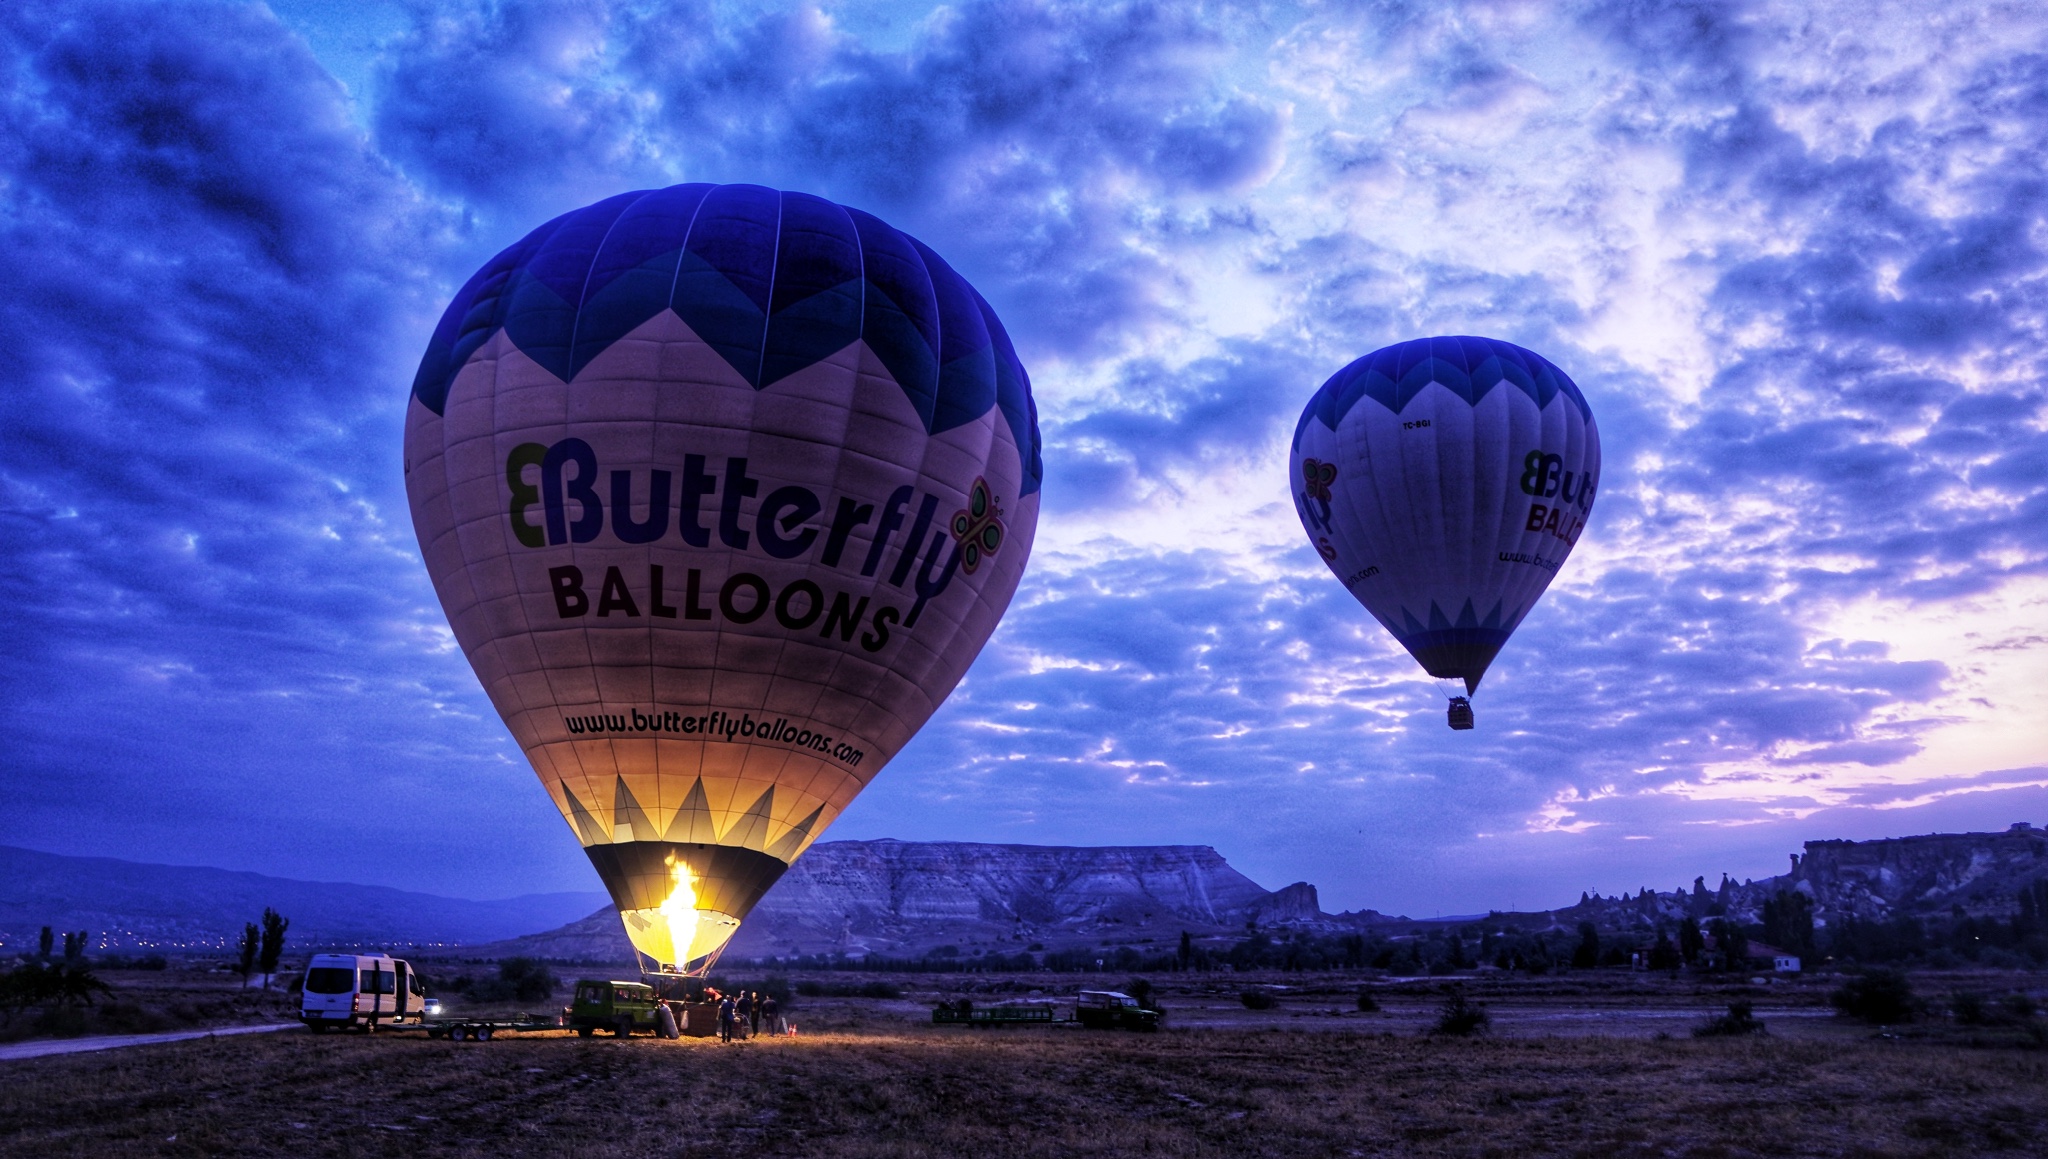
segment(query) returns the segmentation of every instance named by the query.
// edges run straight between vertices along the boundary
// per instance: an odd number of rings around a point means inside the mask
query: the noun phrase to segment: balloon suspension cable
[[[685,964],[670,965],[650,956],[645,955],[636,948],[634,952],[637,966],[642,979],[660,979],[667,980],[686,979],[700,981],[707,978],[726,948],[722,945],[701,958],[695,967],[689,967]]]

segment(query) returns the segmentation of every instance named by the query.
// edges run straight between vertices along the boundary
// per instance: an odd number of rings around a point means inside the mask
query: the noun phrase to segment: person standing
[[[762,1006],[762,1013],[768,1025],[770,1035],[778,1037],[784,1035],[780,1014],[779,1001],[770,993],[764,998]]]
[[[764,999],[761,992],[756,991],[751,994],[751,1010],[750,1027],[752,1036],[759,1036],[761,1025],[764,1014]]]
[[[719,1029],[722,1042],[731,1043],[735,1026],[735,1002],[729,995],[720,998],[718,1010]]]
[[[742,1039],[747,1038],[753,1016],[753,1003],[748,991],[742,990],[739,995],[735,1010]]]

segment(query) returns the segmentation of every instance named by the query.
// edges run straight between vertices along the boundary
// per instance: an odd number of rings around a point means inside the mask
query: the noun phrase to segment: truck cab
[[[426,1000],[419,976],[406,961],[379,954],[314,954],[304,978],[301,1018],[315,1033],[341,1027],[373,1029],[378,1025],[419,1026]]]
[[[1076,1021],[1089,1028],[1155,1031],[1160,1028],[1162,1017],[1160,1011],[1144,1008],[1137,998],[1120,992],[1083,990],[1078,993],[1076,1005]]]
[[[574,1028],[581,1037],[590,1037],[600,1028],[623,1038],[637,1030],[657,1030],[658,997],[653,987],[643,983],[623,981],[582,980],[577,983],[572,1001],[567,1011],[566,1024]]]

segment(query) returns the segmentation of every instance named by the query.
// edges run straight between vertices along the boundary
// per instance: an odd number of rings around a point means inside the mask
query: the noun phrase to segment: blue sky
[[[1039,545],[1011,613],[956,694],[829,835],[1026,842],[1211,844],[1265,885],[1314,881],[1327,907],[1458,913],[1781,870],[1802,839],[1990,828],[2048,816],[2048,15],[2028,4],[915,5],[22,3],[0,10],[0,333],[12,355],[0,371],[1,843],[493,897],[596,881],[453,645],[413,543],[397,462],[407,385],[439,310],[473,268],[546,217],[626,189],[708,179],[797,188],[870,210],[935,247],[994,303],[1032,373],[1047,445]],[[1492,668],[1473,733],[1444,729],[1441,694],[1335,583],[1303,538],[1285,494],[1285,438],[1308,395],[1335,369],[1382,344],[1437,333],[1486,333],[1537,349],[1575,376],[1600,418],[1607,467],[1597,511],[1567,569]]]

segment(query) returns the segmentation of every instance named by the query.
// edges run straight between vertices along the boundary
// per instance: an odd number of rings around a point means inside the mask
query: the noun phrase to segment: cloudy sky
[[[935,247],[993,302],[1032,374],[1045,436],[1045,504],[1031,568],[1007,618],[960,689],[828,837],[1211,845],[1268,887],[1309,879],[1327,907],[1449,914],[1781,871],[1802,840],[1993,828],[2048,817],[2048,22],[2038,3],[1048,4],[384,3],[10,2],[0,16],[0,531],[0,844],[493,896],[598,884],[453,644],[413,542],[398,463],[411,374],[444,303],[477,265],[548,217],[616,192],[686,181],[762,182],[866,208]],[[1309,393],[1348,360],[1391,342],[1445,332],[1495,335],[1541,351],[1577,379],[1600,419],[1607,466],[1594,519],[1567,568],[1490,672],[1473,733],[1445,729],[1442,694],[1348,597],[1307,545],[1285,495],[1285,441]]]

